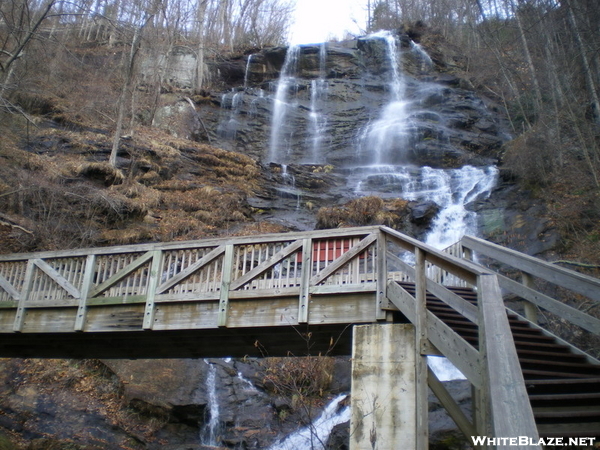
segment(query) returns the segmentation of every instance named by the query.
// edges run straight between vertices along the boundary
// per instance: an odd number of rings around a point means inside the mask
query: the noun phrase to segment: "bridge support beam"
[[[374,449],[379,450],[395,450],[400,448],[408,450],[418,450],[422,445],[418,436],[417,417],[418,405],[416,359],[416,346],[415,327],[410,324],[368,324],[354,327],[352,369],[352,396],[350,438],[350,450]]]

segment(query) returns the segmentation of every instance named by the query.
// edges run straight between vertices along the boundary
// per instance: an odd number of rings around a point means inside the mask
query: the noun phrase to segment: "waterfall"
[[[403,154],[406,149],[410,135],[410,121],[408,113],[409,104],[405,95],[406,88],[404,78],[400,71],[400,61],[395,37],[390,32],[384,32],[373,35],[374,38],[384,38],[388,55],[391,76],[389,82],[390,102],[385,106],[379,118],[367,126],[361,136],[358,149],[359,159],[370,165],[388,164],[398,160]]]
[[[289,95],[289,90],[296,87],[296,79],[297,67],[300,51],[300,46],[294,45],[288,48],[283,66],[277,83],[275,95],[273,102],[273,109],[269,147],[269,161],[278,163],[287,162],[286,158],[289,153],[291,145],[291,139],[294,129],[290,124],[288,114],[295,105]]]
[[[347,394],[341,394],[330,402],[319,417],[308,426],[301,429],[285,438],[281,441],[269,447],[269,450],[323,450],[331,432],[336,425],[350,421],[350,407],[339,404],[347,398]]]
[[[433,67],[433,62],[431,58],[427,52],[423,49],[421,45],[411,40],[410,42],[411,50],[414,53],[418,56],[421,62],[421,71],[426,72]]]
[[[281,164],[281,171],[282,181],[286,184],[290,185],[292,189],[292,193],[296,198],[296,209],[300,209],[301,200],[302,196],[300,191],[296,187],[296,180],[294,175],[288,172],[288,166],[285,164]]]
[[[372,38],[385,39],[390,75],[389,83],[390,101],[384,106],[378,119],[368,124],[360,135],[357,156],[362,165],[354,169],[358,177],[354,191],[360,195],[372,194],[377,195],[400,196],[407,200],[435,202],[441,208],[425,240],[429,244],[437,248],[442,249],[458,241],[465,233],[476,233],[476,214],[467,209],[467,205],[479,197],[489,195],[496,181],[498,170],[494,167],[481,168],[470,166],[454,169],[435,169],[427,166],[417,167],[409,163],[406,158],[410,140],[415,133],[418,117],[423,117],[428,120],[435,116],[439,121],[439,116],[426,111],[413,111],[419,103],[418,95],[423,95],[428,90],[416,91],[412,96],[418,96],[411,101],[406,94],[406,83],[403,76],[395,38],[389,31],[374,34]],[[411,46],[412,51],[417,52],[421,60],[430,63],[431,59],[419,45],[413,42]]]
[[[311,81],[311,93],[309,117],[310,147],[310,151],[312,159],[311,163],[322,163],[321,150],[322,143],[326,133],[327,123],[327,118],[322,112],[323,101],[326,101],[328,84],[325,78],[327,51],[326,44],[322,43],[320,47],[319,56],[319,78]]]
[[[217,131],[219,136],[229,139],[235,139],[240,125],[238,118],[243,100],[243,92],[232,89],[232,91],[222,95],[221,102],[221,108],[229,110],[228,116],[226,120],[220,122]]]
[[[206,382],[206,388],[208,399],[209,420],[202,429],[201,440],[202,445],[211,446],[217,446],[220,433],[220,425],[219,416],[220,414],[216,383],[216,366],[205,360],[205,362],[208,366],[208,372]]]
[[[244,78],[244,82],[243,86],[245,90],[246,89],[248,84],[248,81],[249,71],[253,54],[250,54],[248,57],[247,62],[245,68]]]

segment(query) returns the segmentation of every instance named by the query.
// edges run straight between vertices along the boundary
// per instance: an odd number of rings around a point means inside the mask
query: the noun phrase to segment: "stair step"
[[[589,378],[589,374],[579,374],[567,372],[562,372],[539,370],[528,368],[523,369],[523,374],[525,378],[526,383],[528,383],[528,377],[543,376],[553,380],[564,378],[568,379],[571,378],[575,378],[584,379]]]
[[[542,360],[536,359],[522,358],[518,358],[522,366],[532,365],[539,366],[543,366],[547,365],[555,368],[560,369],[570,368],[574,370],[591,372],[592,375],[596,374],[600,375],[600,368],[586,363],[579,363],[564,361],[553,359],[552,360],[548,359]]]
[[[533,410],[536,420],[539,418],[572,418],[597,417],[600,421],[600,405],[594,405],[588,406],[582,405],[584,406],[568,406],[558,407],[554,406],[550,407],[534,407]]]
[[[596,421],[594,422],[572,423],[558,424],[560,423],[544,424],[538,424],[538,430],[540,437],[600,437],[600,421]]]

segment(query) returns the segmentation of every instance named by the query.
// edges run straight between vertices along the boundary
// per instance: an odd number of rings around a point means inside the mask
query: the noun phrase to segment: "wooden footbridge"
[[[403,430],[401,446],[392,432],[383,433],[389,443],[375,448],[427,448],[427,386],[431,388],[465,435],[505,438],[530,437],[524,448],[534,448],[541,437],[600,437],[600,361],[543,328],[546,312],[552,313],[561,326],[570,327],[593,343],[600,332],[600,321],[589,313],[600,301],[600,281],[470,236],[443,252],[383,226],[311,232],[0,256],[0,357],[139,358],[353,354],[353,427],[369,415],[373,429],[383,429],[390,417],[405,417],[390,426]],[[464,414],[426,365],[426,355],[445,355],[473,385],[473,418]],[[365,414],[360,401],[375,398],[390,377],[387,414]],[[558,291],[587,301],[588,313],[553,298]],[[373,448],[372,433],[356,433],[351,448]],[[515,448],[510,441],[492,440],[480,447]],[[369,353],[378,352],[390,369],[385,373]],[[372,330],[396,330],[377,343]],[[376,373],[375,386],[354,389]],[[396,364],[409,364],[411,373],[402,377]],[[407,394],[414,406],[407,416],[405,398]],[[507,309],[503,296],[510,299],[516,310]],[[411,389],[396,387],[410,378]],[[407,441],[407,428],[413,437]]]

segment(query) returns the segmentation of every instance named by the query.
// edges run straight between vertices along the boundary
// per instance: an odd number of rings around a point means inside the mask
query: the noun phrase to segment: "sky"
[[[290,34],[290,44],[297,44],[322,43],[333,37],[343,39],[347,31],[356,36],[363,34],[366,27],[366,8],[367,0],[296,0],[295,20],[291,27]]]

